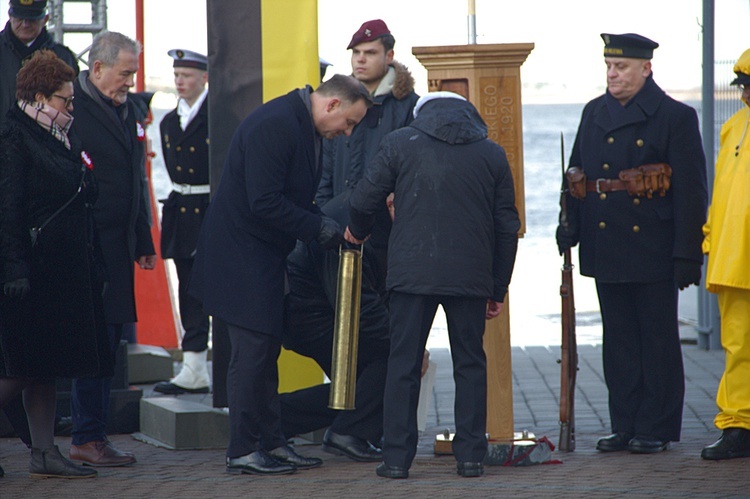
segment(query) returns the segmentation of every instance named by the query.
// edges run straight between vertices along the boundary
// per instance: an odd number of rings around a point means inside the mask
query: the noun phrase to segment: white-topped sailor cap
[[[206,56],[189,50],[181,49],[173,49],[168,51],[168,55],[174,59],[173,67],[184,67],[197,69],[207,71],[208,61]]]

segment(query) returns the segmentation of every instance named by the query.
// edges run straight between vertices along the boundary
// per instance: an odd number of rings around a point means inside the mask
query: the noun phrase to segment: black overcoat
[[[112,108],[96,101],[86,83],[89,71],[83,71],[74,83],[75,95],[74,123],[72,129],[93,161],[100,193],[94,208],[94,216],[98,227],[109,279],[109,286],[105,295],[105,315],[108,323],[129,323],[137,321],[134,290],[134,261],[141,256],[155,254],[150,229],[144,186],[143,163],[145,159],[145,134],[142,124],[136,121],[136,113],[132,102],[126,101],[127,117],[123,123],[119,121]]]
[[[97,258],[90,204],[95,198],[95,187],[90,173],[83,165],[78,147],[69,150],[16,106],[8,112],[5,126],[0,136],[0,281],[4,283],[21,278],[30,279],[30,293],[22,299],[7,297],[0,292],[0,376],[57,377],[87,377],[111,374],[113,362],[106,330],[101,294],[104,277],[101,259]],[[30,227],[39,227],[72,198],[72,202],[42,228],[32,249],[29,233]]]
[[[673,258],[682,258],[701,262],[702,225],[705,221],[707,201],[706,165],[696,113],[694,109],[667,96],[650,75],[642,89],[624,109],[622,117],[612,117],[604,94],[585,105],[569,165],[582,167],[588,179],[608,178],[617,179],[620,171],[651,163],[667,163],[672,167],[671,187],[664,197],[659,196],[635,198],[622,191],[601,194],[589,191],[584,202],[569,200],[570,216],[580,241],[580,274],[596,278],[600,282],[652,282],[674,279]]]
[[[210,181],[209,170],[208,107],[207,96],[198,112],[184,131],[180,126],[180,118],[176,110],[171,111],[161,120],[160,127],[163,156],[170,179],[173,183],[193,185],[208,185]],[[209,202],[209,193],[184,195],[172,190],[163,205],[161,224],[161,257],[166,258],[190,258],[194,256],[201,225]]]
[[[212,200],[202,227],[191,279],[190,292],[202,301],[206,312],[231,324],[280,338],[283,325],[285,259],[294,247],[297,239],[307,242],[317,235],[321,224],[320,211],[313,202],[320,175],[318,163],[315,157],[315,132],[310,113],[297,89],[259,107],[242,122],[232,140],[218,188]]]
[[[24,62],[37,50],[51,50],[58,57],[74,69],[77,75],[79,71],[77,59],[70,49],[64,45],[56,43],[45,27],[41,33],[29,48],[13,35],[9,20],[0,34],[0,122],[4,121],[7,111],[16,103],[16,82],[17,74]]]

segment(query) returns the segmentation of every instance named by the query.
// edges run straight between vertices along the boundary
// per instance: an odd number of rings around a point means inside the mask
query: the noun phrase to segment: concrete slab
[[[218,409],[214,409],[204,404],[194,402],[177,397],[150,397],[141,400],[140,413],[140,433],[162,444],[161,446],[172,449],[203,449],[226,448],[229,437],[229,422],[228,413]]]
[[[168,380],[173,377],[173,370],[174,362],[172,357],[168,351],[162,347],[148,345],[134,344],[128,344],[127,348],[128,360],[127,364],[128,372],[128,380],[130,384],[145,384]]]

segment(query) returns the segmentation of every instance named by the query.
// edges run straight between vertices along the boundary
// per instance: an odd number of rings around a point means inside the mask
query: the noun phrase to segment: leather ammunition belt
[[[173,191],[183,195],[189,195],[210,194],[210,185],[199,185],[181,184],[172,182],[172,189]]]
[[[616,179],[604,179],[600,178],[600,179],[586,181],[586,192],[606,193],[609,192],[622,191],[627,189],[625,184],[622,180]]]

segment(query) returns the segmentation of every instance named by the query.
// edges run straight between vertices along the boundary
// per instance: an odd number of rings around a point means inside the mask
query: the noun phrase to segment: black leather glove
[[[687,259],[677,258],[674,261],[674,276],[675,282],[679,289],[682,290],[690,286],[691,284],[700,285],[701,275],[701,267],[703,263]]]
[[[336,248],[344,241],[343,230],[339,224],[333,219],[326,216],[321,216],[321,225],[316,239],[318,243],[322,248],[327,250]]]
[[[9,297],[14,298],[22,298],[29,292],[30,288],[30,282],[28,278],[20,278],[15,280],[4,283],[3,290],[4,294]]]
[[[556,233],[556,238],[558,249],[561,256],[564,252],[577,244],[577,241],[573,229],[569,226],[558,225]]]

